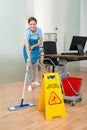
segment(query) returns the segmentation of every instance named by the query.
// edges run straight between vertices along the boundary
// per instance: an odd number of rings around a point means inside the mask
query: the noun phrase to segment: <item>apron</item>
[[[32,50],[30,54],[31,56],[31,62],[32,64],[36,63],[39,57],[39,52],[40,50],[38,45],[37,47],[36,47]],[[38,38],[36,39],[32,39],[30,35],[29,43],[29,47],[38,43]],[[27,62],[28,56],[26,50],[26,46],[24,44],[23,50],[23,54],[25,62]]]

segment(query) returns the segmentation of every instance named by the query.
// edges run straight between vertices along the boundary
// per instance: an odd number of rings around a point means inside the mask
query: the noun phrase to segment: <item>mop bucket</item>
[[[69,76],[70,77],[64,78],[63,77],[62,82],[64,94],[66,96],[78,96],[80,93],[81,86],[82,82],[82,78],[73,77]]]

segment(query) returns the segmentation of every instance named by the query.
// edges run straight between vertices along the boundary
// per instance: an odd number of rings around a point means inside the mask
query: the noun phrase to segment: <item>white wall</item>
[[[27,20],[30,16],[34,16],[34,0],[25,0],[25,6],[26,18]]]
[[[34,16],[35,9],[34,8],[34,0],[25,0],[25,29],[28,28],[28,18],[32,16]]]
[[[44,32],[48,32],[55,31],[56,26],[59,30],[60,30],[64,32],[65,31],[65,27],[66,13],[67,0],[63,1],[65,0],[54,0],[56,1],[52,0],[36,0],[35,3],[35,16],[37,17],[39,25],[42,27],[43,27]]]
[[[80,35],[82,35],[87,36],[87,0],[81,0],[80,9],[81,7],[80,14],[81,14],[80,17]],[[80,67],[87,67],[87,61],[81,61],[80,63]],[[83,51],[87,50],[87,41],[86,43],[85,50]]]
[[[58,0],[36,0],[35,3],[35,18],[36,16],[38,20],[38,24],[42,29],[44,34],[45,33],[55,33],[56,31],[57,35],[57,47],[58,53],[60,53],[64,51],[64,38],[65,28],[66,20],[67,4],[67,0],[60,0],[62,1]],[[58,28],[58,30],[55,29]]]
[[[15,82],[22,80],[23,80],[24,76],[24,64],[22,52],[24,32],[24,23],[25,17],[24,0],[20,1],[22,0],[0,0],[0,84],[6,83]]]

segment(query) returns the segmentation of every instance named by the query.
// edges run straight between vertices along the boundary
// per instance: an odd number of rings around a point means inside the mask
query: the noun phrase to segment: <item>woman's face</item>
[[[29,27],[33,33],[34,31],[35,33],[36,29],[37,23],[33,20],[29,23]]]

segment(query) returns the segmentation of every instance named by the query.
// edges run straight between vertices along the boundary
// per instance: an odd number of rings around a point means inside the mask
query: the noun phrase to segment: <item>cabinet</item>
[[[57,42],[57,33],[44,33],[44,41],[53,41]]]

